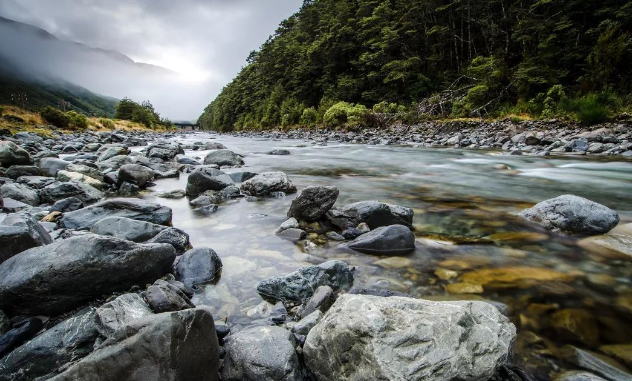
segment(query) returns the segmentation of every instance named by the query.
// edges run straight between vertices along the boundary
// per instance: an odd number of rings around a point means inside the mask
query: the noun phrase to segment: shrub
[[[316,125],[318,121],[319,117],[319,115],[317,111],[314,107],[311,107],[304,109],[300,119],[300,123],[303,125],[312,127]]]
[[[134,111],[141,107],[139,104],[128,98],[124,98],[116,105],[115,116],[116,119],[128,120],[132,120],[133,115]]]
[[[325,114],[323,119],[326,126],[331,127],[338,127],[342,126],[347,127],[357,127],[366,126],[367,121],[368,111],[366,107],[362,105],[345,102],[338,102],[329,108]]]
[[[2,116],[5,110],[6,109],[2,106],[0,106],[0,116]]]
[[[143,107],[139,107],[133,111],[131,121],[142,124],[149,128],[153,127],[154,121],[155,121],[154,116],[149,109]]]
[[[115,128],[115,124],[112,120],[105,118],[101,118],[100,120],[99,118],[99,122],[103,127],[104,128],[109,129],[113,129]]]
[[[86,116],[82,114],[80,114],[74,111],[70,111],[65,114],[71,119],[69,127],[74,130],[84,130],[88,128],[88,121]]]
[[[72,121],[71,117],[65,113],[57,109],[50,106],[48,106],[43,109],[40,112],[41,117],[47,122],[59,128],[68,128]]]
[[[597,94],[590,94],[580,98],[575,101],[576,105],[575,104],[577,118],[581,123],[588,124],[597,124],[605,122],[608,118],[609,115],[607,107],[603,99]]]

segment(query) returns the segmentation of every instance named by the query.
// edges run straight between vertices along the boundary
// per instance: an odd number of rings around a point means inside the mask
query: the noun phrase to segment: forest
[[[632,85],[632,1],[622,0],[385,0],[306,0],[298,12],[282,22],[274,34],[256,51],[251,52],[243,69],[206,108],[198,121],[203,128],[224,131],[296,126],[358,127],[396,121],[413,123],[430,118],[495,117],[514,115],[567,118],[590,124],[601,122],[629,110]]]

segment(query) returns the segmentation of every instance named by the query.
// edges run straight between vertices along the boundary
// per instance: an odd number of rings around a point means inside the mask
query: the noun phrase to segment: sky
[[[136,61],[162,66],[176,72],[178,77],[178,86],[160,87],[153,91],[149,88],[144,92],[160,111],[160,105],[166,108],[162,113],[175,120],[196,119],[204,108],[239,71],[245,64],[249,52],[258,48],[273,33],[280,22],[299,10],[303,0],[81,0],[0,0],[0,16],[42,28],[63,40],[79,42],[92,47],[119,51]],[[162,94],[172,90],[168,100],[161,100]],[[121,97],[120,93],[107,95]]]

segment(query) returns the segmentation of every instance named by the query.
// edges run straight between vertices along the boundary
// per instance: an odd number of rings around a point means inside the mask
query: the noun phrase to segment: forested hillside
[[[425,117],[494,116],[512,113],[523,113],[535,116],[572,116],[587,122],[596,122],[628,106],[632,80],[632,1],[622,0],[386,0],[315,0],[305,2],[300,11],[281,23],[275,34],[264,43],[259,51],[251,53],[242,71],[205,110],[199,120],[202,127],[223,130],[272,127],[297,124],[312,125],[321,123],[329,125],[374,123],[368,115],[372,109],[383,115],[393,115],[410,123]]]

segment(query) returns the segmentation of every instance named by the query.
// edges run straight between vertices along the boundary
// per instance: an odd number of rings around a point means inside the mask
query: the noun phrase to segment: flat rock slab
[[[97,222],[104,218],[113,216],[124,217],[136,220],[149,222],[161,225],[171,225],[172,209],[140,199],[130,198],[116,198],[103,201],[88,207],[64,214],[60,224],[63,227],[71,229],[85,229],[90,228]]]

